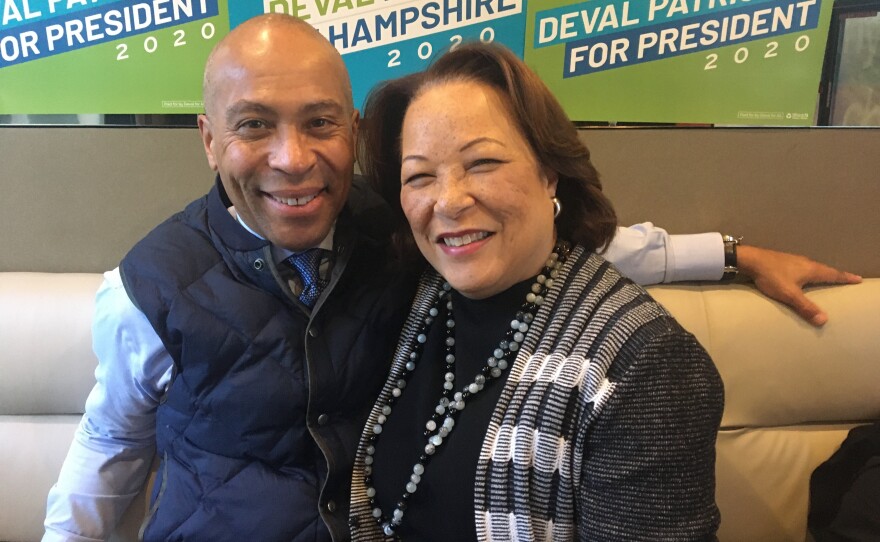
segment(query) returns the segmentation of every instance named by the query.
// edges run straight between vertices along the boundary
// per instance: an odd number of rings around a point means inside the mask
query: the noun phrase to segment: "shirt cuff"
[[[703,234],[671,235],[667,249],[667,268],[664,282],[696,281],[716,281],[721,279],[724,269],[724,246],[720,233],[701,233]]]

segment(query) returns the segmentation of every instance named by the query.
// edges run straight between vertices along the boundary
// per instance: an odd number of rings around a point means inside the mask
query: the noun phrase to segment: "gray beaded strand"
[[[465,408],[467,399],[483,390],[487,384],[500,377],[516,354],[526,335],[538,309],[542,305],[547,291],[551,288],[570,250],[568,243],[558,242],[541,272],[536,278],[522,306],[512,321],[506,334],[473,381],[453,393],[455,377],[454,369],[455,355],[454,318],[450,283],[444,282],[435,301],[410,345],[408,359],[389,397],[382,406],[365,451],[364,466],[364,479],[373,517],[378,522],[386,536],[393,537],[402,523],[409,499],[416,491],[429,461],[453,430],[457,417]],[[409,376],[415,371],[422,354],[431,325],[440,315],[441,307],[445,309],[445,359],[446,369],[440,398],[431,417],[425,425],[426,444],[418,462],[413,466],[409,481],[390,518],[385,515],[377,501],[376,491],[372,483],[372,468],[377,442],[394,404],[402,394]]]

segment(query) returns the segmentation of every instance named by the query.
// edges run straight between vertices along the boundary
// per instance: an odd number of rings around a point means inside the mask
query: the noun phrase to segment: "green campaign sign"
[[[224,2],[215,0],[0,0],[3,8],[0,18],[0,114],[139,113],[190,113],[202,109],[201,68],[212,46],[229,29]]]
[[[425,68],[433,57],[467,40],[497,41],[510,47],[543,77],[574,120],[735,124],[812,125],[833,0],[232,0],[0,0],[0,114],[103,114],[198,113],[202,110],[201,71],[210,49],[229,29],[260,13],[280,12],[298,16],[315,26],[341,52],[351,74],[356,104],[360,104],[373,84]]]
[[[570,116],[575,120],[633,122],[799,125],[813,125],[832,5],[830,0],[593,0],[587,1],[546,0],[528,3],[525,58],[563,103]]]

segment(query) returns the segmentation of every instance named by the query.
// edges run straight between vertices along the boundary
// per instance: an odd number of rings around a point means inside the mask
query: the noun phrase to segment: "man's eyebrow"
[[[272,117],[278,114],[276,110],[261,103],[248,100],[239,100],[227,108],[226,115],[227,122],[231,123],[242,115],[253,114],[259,115],[265,117]],[[326,113],[343,116],[346,108],[335,100],[320,100],[305,104],[296,112],[300,115],[312,115],[322,113]]]
[[[257,114],[263,116],[269,116],[274,115],[274,110],[260,103],[247,100],[239,100],[226,109],[226,115],[227,122],[231,122],[244,114]]]
[[[306,114],[310,114],[329,111],[335,114],[343,114],[346,108],[336,100],[322,100],[309,103],[300,108],[300,112]]]

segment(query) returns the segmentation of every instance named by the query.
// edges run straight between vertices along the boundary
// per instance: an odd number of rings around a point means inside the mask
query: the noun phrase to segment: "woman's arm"
[[[648,325],[654,334],[647,342],[633,350],[624,347],[620,356],[634,355],[631,361],[618,358],[609,370],[608,378],[615,386],[614,392],[587,435],[578,506],[578,540],[676,541],[689,540],[714,540],[720,520],[715,501],[715,441],[723,407],[723,387],[717,370],[706,352],[692,336],[671,320],[665,320],[666,330],[653,331],[663,320]]]

